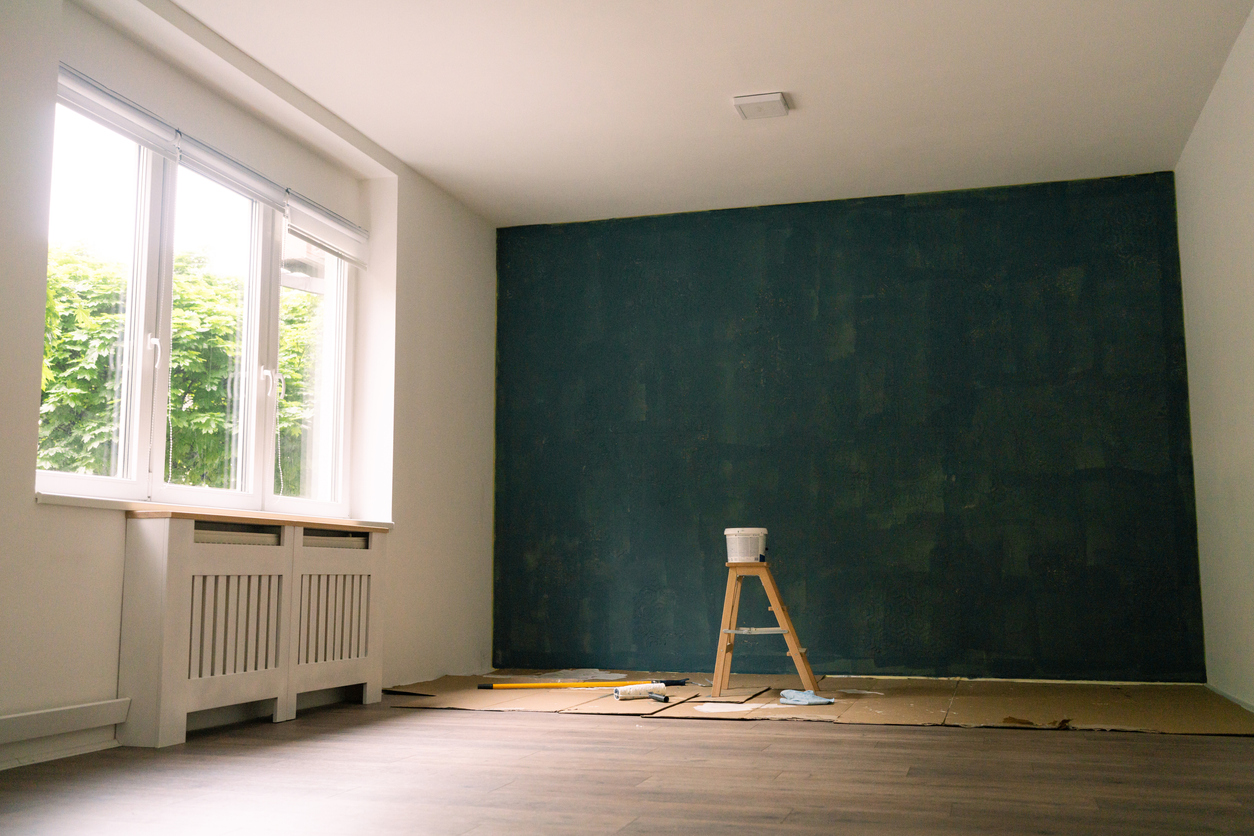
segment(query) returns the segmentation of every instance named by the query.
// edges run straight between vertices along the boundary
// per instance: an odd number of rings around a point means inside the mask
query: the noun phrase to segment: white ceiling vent
[[[744,119],[752,119],[774,117],[787,115],[789,108],[783,92],[732,97],[736,108]]]

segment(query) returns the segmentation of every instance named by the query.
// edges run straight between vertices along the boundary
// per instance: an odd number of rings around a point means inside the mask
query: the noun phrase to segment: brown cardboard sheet
[[[712,703],[744,703],[768,690],[768,686],[731,687],[724,689],[718,697],[712,696],[712,687],[701,687],[697,695],[692,698],[693,702]]]
[[[480,684],[501,683],[502,679],[479,676],[446,676],[432,681],[420,682],[388,689],[392,692],[400,692],[415,695],[395,700],[390,704],[399,708],[446,708],[476,710],[495,710],[552,712],[575,706],[595,699],[611,691],[607,689],[575,689],[571,688],[478,690]],[[533,677],[517,677],[506,681],[544,681]]]
[[[857,698],[837,692],[820,690],[816,695],[836,700],[833,704],[800,706],[781,704],[781,689],[771,689],[763,696],[769,698],[760,709],[752,712],[746,719],[759,720],[795,720],[829,722],[837,722],[839,717],[856,703]]]
[[[862,678],[857,679],[870,687],[840,683],[841,678],[829,677],[819,684],[828,691],[857,690],[872,693],[846,693],[842,696],[853,697],[853,705],[839,715],[836,722],[893,725],[942,725],[945,721],[958,679],[906,678],[874,678],[868,683]]]
[[[482,676],[456,676],[448,675],[435,680],[398,685],[383,690],[387,693],[393,693],[417,695],[433,695],[444,694],[466,690],[475,690],[479,684],[490,683],[496,681]]]
[[[734,688],[760,687],[780,690],[787,689],[806,690],[800,678],[796,673],[788,674],[738,674],[732,673],[729,678],[729,687]],[[821,687],[823,687],[823,676],[819,674],[817,678]],[[705,681],[709,681],[713,675],[702,675],[706,677]]]
[[[667,707],[649,716],[653,718],[682,719],[741,720],[750,716],[770,700],[769,690],[764,689],[756,695],[742,702],[699,702],[695,698],[671,707]]]
[[[391,706],[399,708],[430,708],[503,711],[557,712],[595,700],[611,692],[610,689],[581,688],[575,689],[479,690],[472,688],[424,697],[405,697],[392,701]]]
[[[565,677],[557,678],[534,671],[494,671],[491,676],[447,676],[434,680],[387,688],[388,693],[413,695],[391,702],[396,708],[442,708],[475,710],[552,712],[573,709],[608,696],[612,699],[612,686],[600,688],[576,688],[562,687],[531,689],[478,689],[479,684],[548,683],[558,685],[569,680]],[[623,675],[621,680],[606,680],[612,682],[663,679],[693,679],[700,674],[663,673],[632,671],[614,671]],[[618,713],[636,715],[652,713],[637,701],[625,701],[624,705],[636,707],[626,710],[592,711],[585,713]],[[686,686],[685,699],[700,692],[700,688]],[[665,704],[647,700],[652,707],[664,708]]]
[[[697,695],[702,689],[696,686],[671,686],[666,688],[665,694],[671,698],[668,704],[649,699],[616,700],[611,692],[585,703],[563,710],[564,713],[636,716],[648,716],[688,700]]]
[[[502,703],[497,703],[486,709],[492,711],[517,711],[556,712],[566,710],[598,699],[612,693],[611,689],[579,688],[575,689],[547,689],[508,691],[503,692],[512,695],[512,699]]]
[[[946,725],[1143,731],[1181,734],[1217,734],[1254,735],[1254,714],[1200,684],[1153,683],[1149,684],[1033,682],[996,680],[975,680],[960,682]]]
[[[393,708],[426,708],[478,710],[486,710],[496,705],[513,699],[515,695],[504,691],[472,690],[453,691],[435,695],[403,696],[392,698],[389,703]]]
[[[1114,684],[1025,682],[1001,680],[966,680],[959,682],[946,724],[971,727],[982,726],[1030,728],[1053,728],[1139,729],[1143,727],[1137,719],[1136,705],[1123,687]]]
[[[1176,734],[1197,734],[1254,735],[1254,713],[1200,684],[1121,685],[1137,708],[1138,720],[1146,722],[1148,727],[1155,731]]]
[[[598,689],[566,688],[477,690],[480,683],[537,681],[537,677],[521,670],[511,677],[449,676],[390,689],[414,695],[389,700],[397,708],[441,708],[501,711],[525,711],[705,719],[804,720],[863,724],[981,726],[1054,729],[1097,729],[1192,734],[1254,735],[1254,714],[1200,684],[1138,684],[831,676],[821,679],[819,694],[837,700],[830,706],[785,706],[779,703],[780,690],[799,686],[788,676],[733,675],[729,692],[716,699],[710,697],[709,674],[628,672],[623,681],[688,678],[695,684],[667,688],[673,700],[665,705],[651,700],[615,701],[610,687]]]
[[[868,676],[854,676],[828,675],[820,679],[820,688],[825,692],[839,693],[849,696],[856,695],[864,692],[877,690],[874,687],[877,678]]]

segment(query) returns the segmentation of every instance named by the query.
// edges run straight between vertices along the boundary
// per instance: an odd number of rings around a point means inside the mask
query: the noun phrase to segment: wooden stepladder
[[[766,562],[727,562],[729,571],[711,695],[717,698],[728,687],[735,637],[741,635],[783,634],[789,648],[788,655],[792,657],[805,689],[818,691],[818,684],[807,658],[805,649],[801,646],[787,610],[782,601],[777,584]],[[748,576],[756,576],[761,580],[770,604],[769,608],[775,615],[779,627],[736,627],[742,582]]]

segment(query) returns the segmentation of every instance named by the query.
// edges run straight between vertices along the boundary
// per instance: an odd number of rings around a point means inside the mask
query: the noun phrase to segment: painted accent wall
[[[1188,681],[1205,680],[1173,174],[1141,176],[499,230],[494,663],[500,667],[594,666],[677,671],[711,671],[726,576],[724,527],[768,527],[769,558],[816,672]],[[781,638],[763,635],[738,641],[734,669],[750,673],[790,670]],[[749,583],[741,624],[770,625],[763,595]]]
[[[1193,442],[1196,458],[1198,532],[1208,677],[1211,686],[1254,708],[1254,509],[1254,293],[1254,23],[1248,21],[1235,44],[1177,165],[1180,249],[1183,272]]]

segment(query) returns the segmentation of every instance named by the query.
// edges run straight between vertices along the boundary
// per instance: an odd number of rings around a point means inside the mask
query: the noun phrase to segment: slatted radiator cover
[[[188,679],[195,679],[273,669],[278,666],[280,643],[283,637],[283,579],[281,575],[199,575],[192,575],[190,611],[190,637],[188,659]]]
[[[299,630],[296,657],[297,665],[361,658],[369,654],[369,625],[371,582],[371,574],[302,574],[300,578],[299,613]]]
[[[126,722],[118,726],[118,740],[125,745],[164,746],[185,741],[187,712],[273,699],[275,721],[293,719],[299,693],[360,683],[363,702],[377,702],[381,696],[381,636],[371,623],[380,604],[373,597],[373,582],[382,565],[387,532],[320,529],[224,515],[212,520],[145,512],[127,519],[127,544],[119,670],[119,696],[132,699]]]

